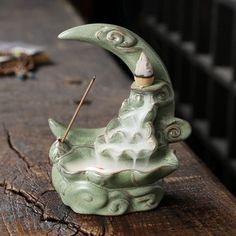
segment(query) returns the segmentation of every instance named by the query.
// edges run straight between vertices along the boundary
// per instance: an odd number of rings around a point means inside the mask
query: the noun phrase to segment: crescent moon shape
[[[191,129],[187,122],[174,118],[174,109],[173,90],[172,85],[165,67],[159,57],[149,44],[137,35],[129,30],[119,26],[108,24],[88,24],[69,29],[59,34],[58,38],[62,39],[75,40],[92,43],[110,51],[119,57],[129,68],[134,75],[136,64],[142,52],[147,56],[152,66],[155,79],[155,88],[164,84],[166,84],[169,90],[166,95],[172,99],[165,106],[157,108],[162,115],[158,122],[163,124],[166,127],[164,134],[169,142],[173,142],[184,139],[191,133]],[[84,144],[88,145],[93,144],[97,136],[104,133],[105,128],[95,129],[83,129],[79,128],[75,129],[71,129],[67,138],[72,145],[77,145]],[[64,125],[51,119],[49,121],[50,127],[54,135],[59,138],[63,135],[66,129]],[[165,96],[164,90],[162,91]],[[147,88],[143,88],[144,91]]]
[[[131,31],[122,27],[114,25],[108,24],[88,24],[69,29],[59,34],[58,38],[62,39],[75,40],[92,43],[110,51],[119,57],[129,68],[133,74],[135,69],[136,63],[142,51],[148,58],[153,68],[154,76],[156,81],[165,81],[172,88],[168,73],[160,58],[148,43]]]

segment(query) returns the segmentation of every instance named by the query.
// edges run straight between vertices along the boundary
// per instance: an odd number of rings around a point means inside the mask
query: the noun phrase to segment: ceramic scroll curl
[[[190,131],[191,133],[191,128],[189,124],[181,119],[177,118],[174,118],[171,123],[169,123],[166,127],[164,131],[167,141],[171,143],[174,142],[180,141],[186,139],[187,136],[188,138]]]
[[[167,138],[169,142],[177,141],[181,135],[181,129],[178,125],[174,124],[173,124],[169,126],[166,131],[167,135]]]
[[[68,205],[72,206],[72,208],[75,212],[88,213],[92,213],[96,211],[98,211],[106,206],[109,201],[108,198],[108,194],[107,190],[99,187],[98,186],[87,181],[77,181],[79,182],[69,184],[67,188],[66,189],[65,194],[68,197],[64,199],[65,204]]]
[[[107,27],[103,27],[103,28],[96,32],[96,38],[103,41],[107,41],[109,44],[113,45],[116,49],[121,50],[125,52],[132,52],[137,51],[142,49],[139,48],[134,46],[137,45],[137,39],[133,35],[118,29],[118,28]]]
[[[164,105],[163,104],[171,101],[172,99],[173,101],[173,97],[172,92],[168,85],[165,82],[164,85],[156,92],[155,99],[156,99],[158,104],[160,105]]]

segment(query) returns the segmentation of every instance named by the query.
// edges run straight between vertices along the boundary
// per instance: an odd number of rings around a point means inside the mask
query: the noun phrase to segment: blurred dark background
[[[175,91],[176,99],[176,115],[189,121],[193,128],[193,135],[186,141],[190,146],[206,164],[235,195],[236,193],[236,145],[235,140],[236,134],[236,109],[235,62],[236,50],[235,46],[236,36],[235,18],[236,14],[236,1],[228,0],[140,0],[136,1],[126,0],[119,1],[69,0],[84,18],[85,22],[90,23],[96,22],[116,24],[129,28],[142,36],[146,41],[150,43],[160,56],[165,64],[170,74]],[[124,70],[128,72],[124,66],[120,64]]]

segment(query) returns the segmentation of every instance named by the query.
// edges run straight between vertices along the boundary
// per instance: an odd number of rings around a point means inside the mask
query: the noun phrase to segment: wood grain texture
[[[95,127],[104,126],[117,112],[122,100],[128,95],[130,82],[113,61],[109,55],[102,50],[91,45],[74,42],[63,42],[56,38],[60,32],[70,27],[83,23],[66,2],[59,0],[42,1],[18,0],[14,1],[2,0],[0,11],[0,40],[23,40],[30,43],[45,45],[54,63],[50,66],[39,68],[34,81],[20,81],[14,78],[0,78],[0,85],[0,220],[0,235],[95,235],[182,235],[236,235],[236,201],[231,195],[206,168],[184,143],[172,145],[180,161],[180,169],[165,179],[166,194],[158,209],[149,212],[137,213],[116,217],[93,216],[76,214],[63,204],[51,184],[50,172],[51,168],[48,157],[48,150],[54,139],[49,130],[47,122],[48,117],[67,123],[75,109],[89,79],[96,73],[97,79],[89,96],[89,103],[82,108],[77,124],[82,127]]]

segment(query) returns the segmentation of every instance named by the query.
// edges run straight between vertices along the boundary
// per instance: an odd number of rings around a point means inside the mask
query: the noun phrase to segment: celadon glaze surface
[[[172,86],[165,68],[154,50],[142,39],[132,32],[119,26],[104,24],[89,24],[69,29],[58,36],[63,39],[70,39],[89,42],[109,50],[121,58],[134,74],[135,66],[141,53],[145,53],[153,68],[155,80],[151,86],[141,87],[134,82],[131,86],[130,96],[123,102],[117,116],[110,121],[105,128],[91,129],[76,128],[71,130],[65,142],[56,141],[52,144],[49,155],[52,165],[52,179],[54,187],[61,197],[62,201],[76,212],[84,214],[119,215],[131,212],[149,210],[157,207],[163,196],[164,192],[162,183],[164,177],[178,168],[178,161],[174,153],[169,147],[169,143],[179,141],[188,137],[191,131],[190,125],[185,121],[174,117],[174,96]],[[57,139],[62,137],[66,129],[64,125],[49,118],[50,128]]]

